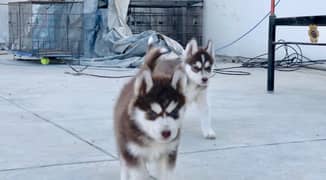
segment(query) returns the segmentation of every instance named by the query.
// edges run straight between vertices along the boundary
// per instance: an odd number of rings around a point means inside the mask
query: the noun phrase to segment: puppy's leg
[[[162,156],[160,159],[155,162],[156,164],[157,180],[173,180],[174,178],[174,170],[176,162],[177,154],[177,152],[175,151],[170,154]]]
[[[120,158],[121,166],[121,177],[120,175],[121,180],[151,180],[149,173],[148,173],[144,159],[140,158],[141,157],[136,157],[131,154],[127,151],[122,151]]]
[[[128,168],[126,163],[121,157],[120,162],[120,180],[128,180]]]
[[[128,167],[129,180],[152,180],[152,179],[149,174],[147,170],[145,162],[142,160],[140,160],[138,164],[136,166]]]
[[[197,101],[196,104],[197,104],[201,119],[201,127],[203,135],[206,139],[215,139],[216,137],[216,135],[212,127],[211,120],[211,118],[208,104],[207,99],[207,90],[203,90],[199,95],[196,100]]]

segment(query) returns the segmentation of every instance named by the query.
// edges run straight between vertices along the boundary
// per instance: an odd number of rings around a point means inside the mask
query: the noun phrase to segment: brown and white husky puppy
[[[186,83],[186,76],[182,69],[174,68],[171,72],[173,71],[172,76],[166,76],[159,73],[155,74],[152,70],[155,68],[157,60],[161,55],[164,50],[152,47],[147,53],[145,57],[145,63],[136,76],[129,81],[123,88],[116,104],[114,112],[115,132],[121,164],[121,180],[150,180],[153,176],[158,180],[170,180],[173,175],[173,170],[175,166],[180,136],[180,132],[182,121],[184,115],[186,99],[184,95],[184,90]],[[148,171],[148,164],[154,165],[154,169],[155,175]]]
[[[187,76],[187,82],[185,90],[185,93],[187,101],[187,106],[191,104],[196,105],[199,114],[201,118],[201,129],[204,137],[208,139],[215,139],[216,136],[211,124],[211,120],[210,113],[207,100],[207,89],[212,71],[213,65],[215,61],[215,55],[213,45],[210,40],[205,48],[198,48],[197,41],[193,39],[187,44],[186,48],[182,57],[170,58],[168,60],[164,59],[164,61],[159,61],[154,71],[163,72],[172,75],[173,71],[170,70],[173,69],[177,66],[182,66]],[[150,39],[149,41],[154,41]],[[168,56],[171,57],[171,55]]]

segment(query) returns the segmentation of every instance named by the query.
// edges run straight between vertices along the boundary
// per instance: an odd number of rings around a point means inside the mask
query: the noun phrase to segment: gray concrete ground
[[[177,179],[186,180],[325,180],[326,176],[326,72],[304,69],[294,72],[277,72],[275,94],[269,94],[265,91],[266,73],[265,69],[249,69],[251,76],[233,76],[217,75],[212,79],[209,94],[215,130],[218,136],[216,140],[204,140],[201,136],[199,126],[198,117],[190,115],[184,123],[180,153],[177,165]],[[13,61],[7,56],[0,56],[0,180],[119,180],[119,168],[112,130],[112,108],[121,87],[127,79],[105,79],[83,76],[74,76],[63,73],[70,70],[66,65],[51,65],[43,66],[36,63],[17,61]],[[107,71],[92,69],[86,72],[110,75],[120,75],[134,73],[130,71]]]

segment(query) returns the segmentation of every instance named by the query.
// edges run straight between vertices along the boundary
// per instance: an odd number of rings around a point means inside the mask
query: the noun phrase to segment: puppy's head
[[[133,105],[129,110],[131,111],[132,117],[138,127],[149,137],[159,143],[168,143],[176,139],[180,132],[181,122],[183,118],[185,102],[184,90],[186,83],[186,75],[182,70],[176,69],[172,77],[172,78],[156,76],[153,76],[151,70],[153,65],[150,60],[146,59],[144,68],[136,78],[134,84],[134,91],[135,99]],[[148,55],[147,57],[157,57]]]
[[[207,47],[203,48],[198,48],[197,42],[193,39],[188,43],[186,47],[184,56],[185,60],[185,69],[189,79],[199,86],[207,86],[208,84],[209,78],[211,75],[213,64],[215,59],[215,55],[213,45],[211,41],[208,42]]]

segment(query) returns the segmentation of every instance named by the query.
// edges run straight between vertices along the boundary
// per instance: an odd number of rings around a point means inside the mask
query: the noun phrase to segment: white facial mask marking
[[[162,111],[162,109],[160,105],[156,103],[152,103],[154,104],[151,104],[151,108],[155,113],[160,114]]]
[[[205,57],[202,53],[201,57],[203,65],[205,61]]]
[[[180,117],[176,120],[172,118],[167,116],[165,117],[158,117],[155,121],[151,121],[147,119],[146,118],[146,112],[143,111],[136,107],[134,115],[134,119],[138,127],[146,134],[150,137],[154,139],[158,142],[160,143],[164,143],[168,142],[172,140],[176,137],[178,133],[178,129],[182,127],[181,126],[182,119],[184,115],[184,107],[179,110]],[[167,130],[171,131],[171,136],[167,139],[163,138],[161,132]]]
[[[196,64],[196,65],[200,70],[202,67],[202,63],[201,63],[197,61]]]
[[[205,64],[205,68],[208,68],[210,66],[210,62],[207,61]]]
[[[168,113],[170,113],[177,107],[177,103],[174,101],[172,101],[168,106],[166,109],[167,114]]]

